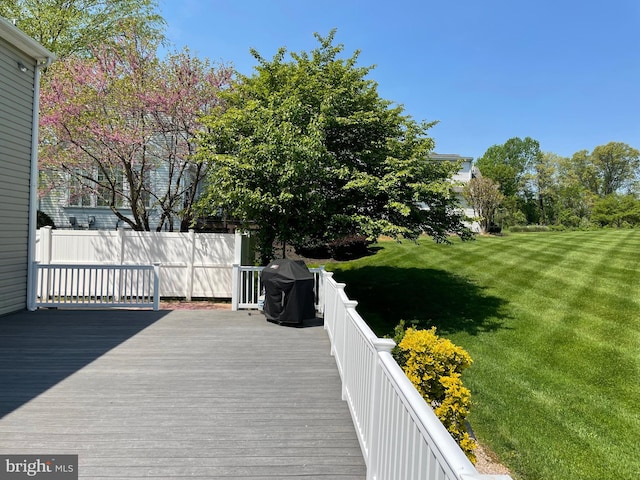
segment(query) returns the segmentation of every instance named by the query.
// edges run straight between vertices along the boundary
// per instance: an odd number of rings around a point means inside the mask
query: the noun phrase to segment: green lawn
[[[515,478],[531,480],[578,480],[639,479],[640,471],[640,230],[608,231],[512,234],[504,237],[482,237],[473,242],[438,245],[425,238],[417,245],[412,243],[380,242],[376,254],[356,261],[328,266],[338,281],[345,282],[348,296],[359,302],[358,311],[380,336],[388,334],[401,319],[418,322],[422,326],[436,325],[440,333],[465,348],[475,361],[465,376],[465,384],[472,389],[473,408],[470,421],[480,441],[490,446],[512,470]]]

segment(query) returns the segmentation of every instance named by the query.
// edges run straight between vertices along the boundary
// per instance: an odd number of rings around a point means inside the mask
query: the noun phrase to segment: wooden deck
[[[342,401],[339,377],[325,330],[319,325],[295,328],[272,325],[259,313],[214,310],[134,311],[79,311],[45,310],[0,317],[0,454],[78,454],[80,479],[103,480],[147,478],[266,479],[364,479],[366,470],[347,405]]]

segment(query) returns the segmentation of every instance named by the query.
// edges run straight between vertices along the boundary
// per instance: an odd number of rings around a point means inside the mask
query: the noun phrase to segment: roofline
[[[39,65],[48,65],[56,59],[56,55],[48,50],[35,40],[23,32],[6,19],[0,16],[0,38],[2,38],[30,57],[36,60]]]
[[[435,160],[468,160],[473,161],[473,157],[467,156],[462,156],[458,154],[443,154],[432,152],[434,153],[429,154],[429,158]]]

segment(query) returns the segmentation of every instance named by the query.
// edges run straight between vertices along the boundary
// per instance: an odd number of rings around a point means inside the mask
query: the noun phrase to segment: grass
[[[440,333],[466,349],[475,361],[463,378],[472,391],[473,407],[470,421],[479,440],[490,447],[512,471],[514,478],[530,480],[591,480],[640,478],[640,263],[640,232],[632,230],[585,232],[556,232],[513,234],[502,237],[482,237],[473,242],[438,245],[427,239],[414,243],[380,242],[377,254],[351,262],[329,266],[338,281],[345,282],[347,295],[358,302],[358,310],[379,336],[389,334],[401,318],[423,327],[435,325]]]

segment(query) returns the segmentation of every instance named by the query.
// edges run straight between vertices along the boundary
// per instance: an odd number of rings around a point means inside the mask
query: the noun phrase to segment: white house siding
[[[456,162],[461,161],[460,170],[452,176],[452,180],[459,185],[453,186],[459,203],[465,216],[472,219],[476,216],[472,206],[467,203],[462,194],[463,189],[465,184],[469,182],[473,178],[481,174],[473,164],[473,157],[464,157],[457,154],[440,154],[434,153],[429,157],[433,160]],[[468,223],[469,228],[475,232],[480,232],[480,227],[478,221],[473,221]]]
[[[27,291],[28,223],[29,215],[29,197],[32,115],[35,61],[26,57],[0,37],[0,210],[1,225],[0,234],[0,315],[25,308]],[[18,69],[19,60],[29,69],[26,73]]]

